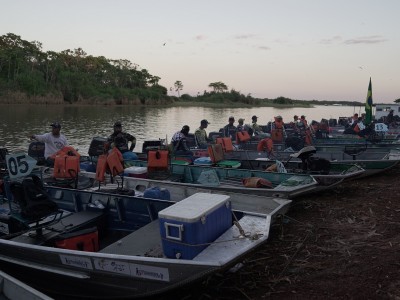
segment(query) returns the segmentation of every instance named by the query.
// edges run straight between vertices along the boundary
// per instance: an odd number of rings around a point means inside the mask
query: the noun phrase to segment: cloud
[[[323,39],[319,42],[322,44],[330,44],[340,42],[342,41],[342,37],[340,36],[334,36],[332,37],[327,39]]]
[[[235,35],[234,38],[237,39],[250,39],[256,36],[257,35],[251,34],[237,34],[239,35]]]
[[[371,36],[361,37],[350,39],[344,41],[344,44],[374,44],[386,42],[388,40],[378,35],[374,35],[376,36]]]
[[[199,35],[195,36],[195,39],[199,41],[204,40],[206,40],[208,38],[204,35]]]

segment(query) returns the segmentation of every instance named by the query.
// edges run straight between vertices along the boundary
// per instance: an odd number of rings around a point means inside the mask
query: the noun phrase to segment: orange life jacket
[[[283,130],[281,129],[272,129],[271,132],[271,139],[274,141],[272,142],[282,143],[283,141]]]
[[[69,146],[64,146],[64,147],[51,156],[50,157],[50,158],[55,159],[56,156],[75,156],[80,157],[80,155],[73,147]]]
[[[216,144],[214,145],[209,145],[208,148],[208,152],[211,160],[214,164],[224,159],[224,155],[223,151],[222,146],[221,144]]]
[[[223,137],[225,138],[216,138],[216,144],[221,144],[222,147],[224,152],[232,152],[234,150],[231,138],[227,137]]]
[[[108,165],[107,162],[107,155],[105,154],[101,155],[99,155],[98,158],[96,169],[96,175],[95,179],[100,182],[104,182],[105,180],[105,174],[107,170]]]
[[[113,177],[123,172],[124,168],[123,163],[123,157],[121,153],[118,149],[117,147],[114,147],[108,155],[107,158],[107,163]]]
[[[273,140],[270,138],[264,138],[258,143],[257,147],[257,151],[259,152],[268,151],[266,152],[271,153],[273,150]]]
[[[153,150],[148,152],[148,164],[147,166],[149,170],[155,169],[162,170],[167,170],[168,168],[168,151],[164,150],[157,150],[155,151]]]
[[[54,160],[54,165],[53,174],[54,178],[77,178],[78,174],[80,170],[80,158],[81,157],[77,156],[59,155],[61,156],[56,156]]]
[[[244,143],[250,140],[251,138],[251,137],[247,131],[241,131],[236,133],[236,142],[237,144],[242,143]]]

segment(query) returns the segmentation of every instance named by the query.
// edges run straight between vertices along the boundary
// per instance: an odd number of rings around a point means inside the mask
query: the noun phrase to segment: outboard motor
[[[108,143],[107,138],[101,137],[94,137],[91,142],[90,147],[89,145],[89,150],[88,152],[89,156],[98,156],[103,154],[107,151],[108,145]]]
[[[37,160],[37,165],[45,165],[46,160],[45,159],[44,155],[45,149],[45,143],[36,141],[32,141],[34,142],[31,142],[28,148],[28,155],[33,158]]]
[[[300,158],[302,162],[302,168],[304,172],[317,172],[323,174],[328,174],[330,170],[330,163],[327,159],[315,157],[313,156],[316,152],[316,148],[313,146],[307,146],[302,149],[298,152],[290,155],[292,156],[290,157]]]

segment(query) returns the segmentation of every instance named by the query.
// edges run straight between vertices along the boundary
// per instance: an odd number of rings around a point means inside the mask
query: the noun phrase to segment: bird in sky
[[[163,46],[167,45],[165,44],[167,43],[163,43]]]

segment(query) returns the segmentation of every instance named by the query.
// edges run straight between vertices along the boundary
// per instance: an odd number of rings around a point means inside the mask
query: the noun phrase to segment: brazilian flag
[[[373,104],[372,95],[372,90],[371,77],[369,83],[368,91],[366,99],[365,108],[366,117],[365,118],[365,125],[369,125],[371,123],[372,119],[372,108]]]

